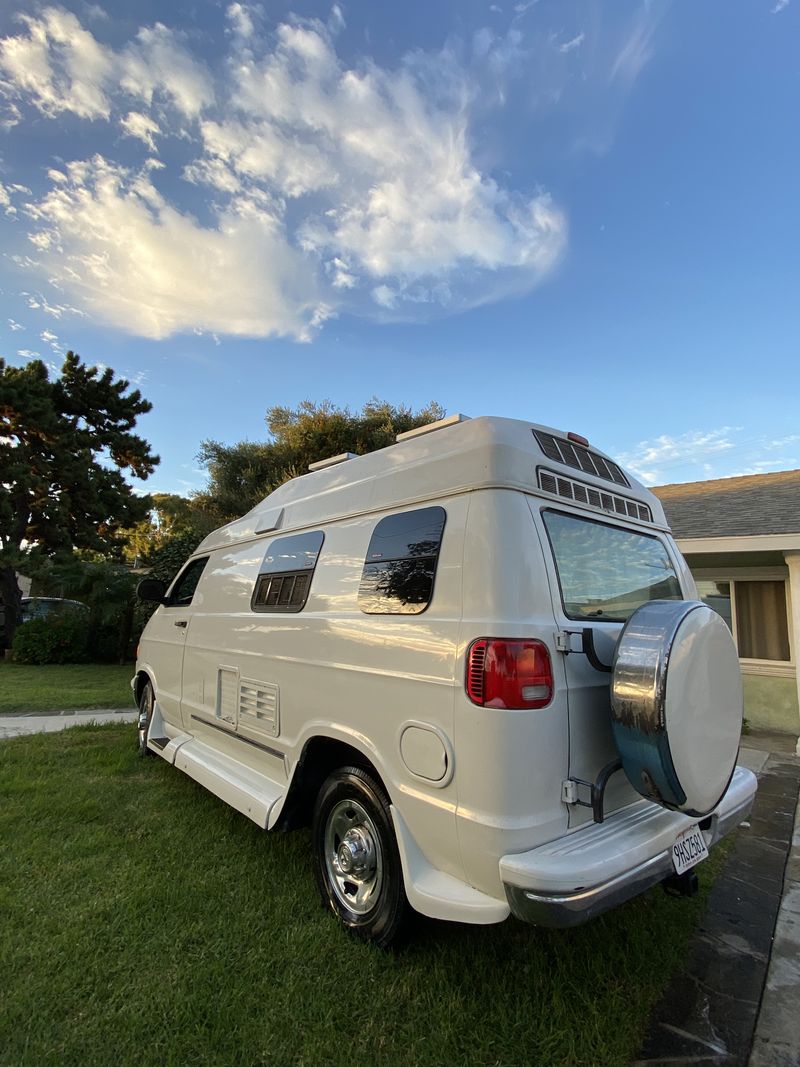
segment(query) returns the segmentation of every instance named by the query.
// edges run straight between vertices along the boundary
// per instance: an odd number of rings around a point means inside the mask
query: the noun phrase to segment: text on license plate
[[[708,857],[708,850],[702,833],[697,824],[678,835],[672,847],[672,858],[676,873],[681,874],[694,866],[702,860]]]

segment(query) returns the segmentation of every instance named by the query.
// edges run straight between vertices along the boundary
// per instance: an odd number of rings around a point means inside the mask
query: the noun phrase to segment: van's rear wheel
[[[147,747],[147,738],[152,719],[155,701],[153,688],[148,680],[143,687],[139,699],[139,712],[137,724],[138,748],[140,757],[144,757],[153,755]]]
[[[389,801],[381,785],[368,773],[360,768],[344,767],[331,774],[321,788],[316,801],[312,830],[313,853],[315,877],[324,903],[354,935],[386,947],[396,938],[408,909],[399,854],[392,824]]]

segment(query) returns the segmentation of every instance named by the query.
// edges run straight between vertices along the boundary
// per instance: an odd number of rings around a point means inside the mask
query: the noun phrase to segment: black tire
[[[323,904],[331,910],[350,933],[362,940],[370,941],[385,949],[398,937],[409,910],[404,888],[402,868],[391,816],[389,800],[382,786],[365,770],[351,766],[341,768],[331,774],[323,784],[316,799],[312,828],[312,840],[314,873]]]
[[[142,688],[139,699],[139,714],[137,723],[138,748],[140,757],[144,758],[153,756],[147,745],[147,738],[152,719],[155,701],[154,693],[152,685],[148,679]]]

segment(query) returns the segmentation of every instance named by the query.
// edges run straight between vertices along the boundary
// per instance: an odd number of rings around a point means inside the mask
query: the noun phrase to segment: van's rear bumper
[[[635,896],[674,873],[671,848],[678,834],[699,821],[709,848],[737,826],[750,813],[757,787],[756,777],[750,771],[737,766],[725,796],[711,815],[701,820],[666,810],[645,799],[611,815],[601,824],[591,824],[566,836],[525,853],[501,857],[500,873],[512,913],[524,921],[548,927],[567,927],[577,925]]]

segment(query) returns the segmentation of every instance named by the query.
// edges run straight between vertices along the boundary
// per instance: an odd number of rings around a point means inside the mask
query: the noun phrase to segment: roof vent
[[[402,441],[416,437],[421,436],[430,432],[463,422],[469,421],[469,417],[462,414],[454,414],[445,418],[413,429],[396,435],[396,442]]]
[[[542,451],[549,459],[582,471],[595,477],[628,487],[630,483],[618,465],[595,451],[574,442],[575,436],[570,440],[539,430],[532,430],[534,435]]]
[[[284,508],[272,508],[260,514],[257,519],[255,528],[255,532],[258,534],[278,529],[282,521],[284,512]]]
[[[324,469],[352,459],[357,458],[357,454],[350,452],[346,452],[313,463],[309,465],[308,470],[311,472]]]

